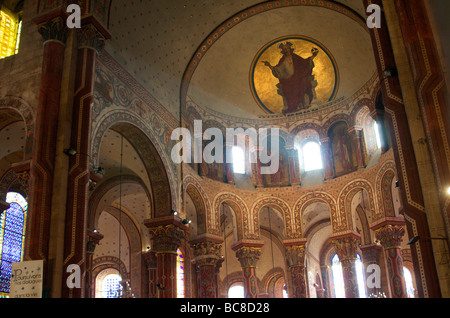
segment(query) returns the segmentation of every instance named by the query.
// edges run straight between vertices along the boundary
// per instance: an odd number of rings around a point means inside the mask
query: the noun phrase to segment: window
[[[242,285],[238,284],[231,286],[228,291],[228,298],[244,298],[244,288]]]
[[[27,212],[27,202],[21,194],[13,192],[9,192],[6,198],[6,202],[10,203],[10,207],[1,213],[0,222],[0,251],[1,255],[0,264],[0,297],[7,297],[10,290],[10,282],[12,263],[23,261],[24,244]]]
[[[184,272],[184,258],[182,253],[181,252],[178,248],[177,253],[176,271],[177,279],[177,298],[184,298],[185,296]]]
[[[283,287],[282,294],[284,299],[285,298],[289,298],[288,296],[287,289],[286,283]]]
[[[332,262],[332,274],[334,286],[335,296],[337,298],[345,298],[345,291],[343,277],[342,264],[341,266],[340,260],[337,254],[333,257]]]
[[[337,254],[336,253],[332,260],[332,273],[334,285],[335,294],[336,298],[345,298],[345,288],[344,286],[342,265]],[[355,263],[358,289],[360,298],[366,298],[366,294],[364,276],[363,266],[360,255],[358,253]]]
[[[13,55],[18,53],[22,24],[23,23],[13,16],[13,14],[9,14],[4,10],[0,10],[0,59]]]
[[[405,267],[403,267],[405,281],[408,298],[415,298],[415,291],[413,283],[413,279],[410,271]]]
[[[122,288],[120,284],[121,280],[122,280],[120,275],[116,274],[110,274],[106,276],[105,276],[102,281],[102,297],[105,298],[118,298],[120,293],[121,288]]]
[[[245,156],[244,151],[241,147],[235,146],[232,148],[233,168],[234,173],[239,174],[245,174]]]
[[[379,126],[375,121],[374,125],[374,129],[375,131],[377,146],[379,150],[381,147],[381,142]]]
[[[360,298],[366,298],[367,295],[366,294],[364,275],[363,265],[359,254],[357,254],[357,259],[355,262],[357,278],[358,287],[359,295]]]
[[[320,146],[317,142],[313,141],[310,141],[305,144],[302,149],[303,159],[303,164],[305,172],[323,169],[322,158],[321,153]]]

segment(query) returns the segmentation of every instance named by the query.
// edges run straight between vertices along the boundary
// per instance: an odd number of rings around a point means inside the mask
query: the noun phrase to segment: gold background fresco
[[[305,59],[312,55],[311,50],[316,47],[320,52],[314,60],[314,65],[313,74],[318,84],[315,89],[318,101],[321,103],[325,103],[333,97],[333,92],[336,85],[336,72],[332,61],[325,51],[318,45],[309,41],[300,39],[285,37],[282,41],[277,40],[265,46],[257,54],[252,64],[251,71],[254,70],[251,74],[250,82],[253,94],[257,102],[265,111],[264,106],[273,113],[281,113],[283,109],[283,98],[278,94],[276,85],[280,82],[274,77],[270,69],[262,63],[267,60],[273,66],[277,65],[282,56],[281,50],[278,45],[288,42],[293,44],[294,53]]]

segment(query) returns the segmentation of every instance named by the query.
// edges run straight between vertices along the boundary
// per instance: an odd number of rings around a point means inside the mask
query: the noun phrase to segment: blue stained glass
[[[7,202],[10,203],[10,207],[2,213],[0,220],[0,249],[1,253],[0,266],[0,293],[8,294],[10,290],[10,282],[12,263],[19,262],[23,260],[23,254],[25,230],[25,222],[27,210],[27,202],[20,194],[11,192],[7,194]]]

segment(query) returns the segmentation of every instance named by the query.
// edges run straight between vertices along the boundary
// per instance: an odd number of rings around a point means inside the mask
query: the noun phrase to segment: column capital
[[[286,260],[287,262],[288,267],[300,266],[304,266],[304,264],[306,253],[305,243],[301,245],[289,245],[285,247]]]
[[[375,232],[375,236],[380,242],[384,249],[399,248],[401,247],[401,244],[406,231],[405,231],[404,227],[397,225],[393,225],[389,224],[377,229]]]
[[[216,266],[218,261],[221,259],[221,252],[222,244],[220,243],[209,241],[202,241],[198,242],[190,243],[193,250],[194,258],[193,259],[197,266],[205,266],[207,265]]]
[[[264,243],[261,241],[240,241],[231,246],[232,250],[236,252],[236,256],[241,264],[241,268],[256,267],[257,262],[261,255],[261,250]]]
[[[383,249],[381,245],[376,244],[373,244],[369,245],[361,246],[360,249],[363,255],[362,256],[364,262],[371,263],[378,263],[380,254],[381,253]]]
[[[38,26],[38,31],[41,35],[44,41],[44,42],[51,41],[55,41],[59,42],[65,46],[67,38],[69,31],[67,27],[65,18],[61,16],[56,16],[45,21],[35,20],[35,22]]]
[[[157,267],[157,261],[156,252],[152,250],[142,253],[142,255],[145,261],[146,265],[148,269],[156,269]]]
[[[87,238],[88,236],[86,252],[88,254],[94,254],[96,246],[98,245],[103,238],[104,236],[100,233],[96,231],[92,230],[87,230]]]
[[[174,216],[165,217],[149,220],[144,220],[144,225],[148,228],[153,240],[153,250],[157,253],[171,253],[176,254],[178,248],[181,244],[181,240],[185,237],[187,230],[187,226],[181,223],[178,217]]]
[[[352,260],[357,259],[357,250],[360,244],[360,235],[354,232],[349,232],[349,233],[332,237],[332,242],[337,254],[341,261],[344,260]]]
[[[104,48],[107,37],[101,33],[95,25],[91,23],[82,26],[81,28],[77,29],[77,34],[78,48],[87,48],[95,50],[97,53]]]

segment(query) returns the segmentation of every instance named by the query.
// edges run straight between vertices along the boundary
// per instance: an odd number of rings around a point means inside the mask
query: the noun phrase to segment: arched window
[[[360,298],[366,298],[366,291],[365,286],[363,265],[359,254],[357,254],[357,259],[355,262],[357,278],[358,287],[359,295]]]
[[[335,296],[337,298],[345,298],[345,291],[343,277],[342,264],[341,266],[340,260],[337,254],[336,253],[332,260],[332,274],[334,286]]]
[[[101,285],[102,291],[102,298],[118,298],[120,293],[121,288],[122,288],[120,284],[121,280],[122,280],[120,275],[116,274],[109,274],[103,278]]]
[[[12,263],[23,261],[23,255],[25,234],[27,211],[28,204],[24,197],[20,193],[10,192],[7,195],[6,200],[10,205],[9,209],[6,210],[1,213],[0,222],[0,288],[0,296],[8,296],[10,289],[10,282]]]
[[[177,251],[176,276],[177,274],[177,298],[183,298],[185,297],[185,293],[184,272],[184,257],[179,248]]]
[[[283,287],[282,294],[284,299],[285,298],[289,298],[288,296],[287,289],[286,283]]]
[[[408,297],[409,298],[415,298],[415,291],[413,283],[413,279],[410,271],[405,267],[403,267],[405,281],[406,285],[406,289]]]
[[[335,294],[336,298],[345,298],[345,288],[344,286],[342,265],[339,258],[336,253],[332,260],[332,270],[334,286]],[[363,266],[360,255],[358,253],[355,261],[358,289],[360,298],[366,298],[366,293],[364,279],[364,275]]]
[[[0,9],[0,59],[19,53],[18,52],[22,23],[14,14],[8,12],[4,9]]]
[[[376,122],[374,122],[374,128],[376,139],[376,141],[378,149],[382,148],[381,147],[381,137],[378,123]]]
[[[302,154],[303,164],[305,172],[318,170],[323,169],[322,159],[320,146],[317,142],[313,141],[310,141],[305,144],[302,148]]]
[[[228,298],[244,298],[244,289],[243,285],[239,284],[234,284],[236,285],[231,286],[228,291]]]
[[[237,146],[235,146],[232,148],[233,168],[234,173],[239,174],[245,174],[245,155],[244,151],[241,147]]]

